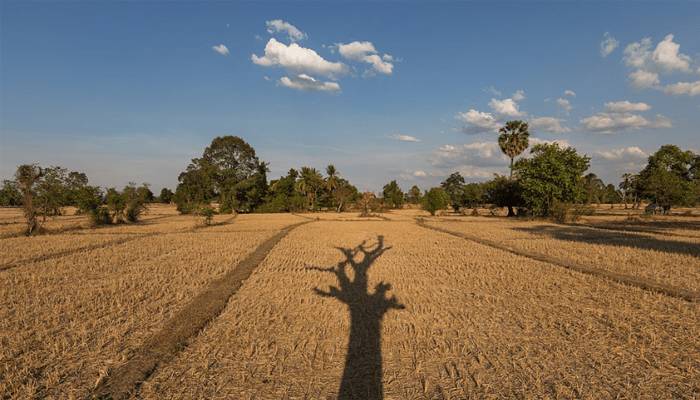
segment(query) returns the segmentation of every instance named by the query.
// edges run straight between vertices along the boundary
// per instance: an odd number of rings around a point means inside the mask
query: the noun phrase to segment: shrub
[[[558,223],[563,224],[577,222],[581,216],[594,214],[595,210],[592,206],[568,203],[564,202],[554,202],[550,209],[550,215],[552,219]]]
[[[423,196],[422,203],[423,209],[427,211],[434,216],[438,210],[446,208],[450,202],[450,198],[448,194],[441,188],[432,188]]]
[[[215,213],[214,209],[208,204],[204,205],[199,206],[197,214],[203,217],[203,221],[204,225],[208,226],[212,224],[213,217]]]

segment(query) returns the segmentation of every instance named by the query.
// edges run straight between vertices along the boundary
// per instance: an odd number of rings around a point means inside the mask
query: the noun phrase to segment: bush
[[[427,211],[434,216],[438,210],[445,209],[450,202],[450,198],[448,194],[441,188],[432,188],[423,196],[422,203],[423,209]]]
[[[595,210],[592,206],[568,203],[564,202],[554,202],[550,209],[550,215],[553,220],[561,224],[573,223],[578,221],[581,216],[594,214]]]
[[[212,224],[213,217],[215,213],[214,209],[209,205],[207,204],[208,205],[203,205],[199,206],[197,214],[203,217],[203,221],[204,225],[208,226]]]
[[[88,210],[88,215],[91,226],[108,225],[112,223],[112,218],[108,208],[104,206],[99,206]]]

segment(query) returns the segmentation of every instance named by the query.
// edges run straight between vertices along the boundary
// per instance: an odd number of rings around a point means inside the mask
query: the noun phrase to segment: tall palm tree
[[[510,159],[510,176],[512,177],[513,172],[514,158],[522,153],[529,145],[529,130],[527,122],[517,120],[506,122],[505,126],[499,129],[500,134],[498,139],[498,143],[503,153],[507,155]]]
[[[326,179],[326,188],[332,195],[334,191],[338,188],[339,184],[339,176],[337,170],[334,165],[331,164],[326,167],[326,173],[328,176]]]
[[[302,167],[299,179],[296,184],[296,189],[307,197],[308,203],[313,211],[316,207],[316,200],[318,193],[318,191],[321,187],[323,183],[323,179],[320,173],[314,168],[306,167]]]

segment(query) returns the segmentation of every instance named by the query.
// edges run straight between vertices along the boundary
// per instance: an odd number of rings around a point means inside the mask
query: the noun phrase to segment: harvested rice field
[[[695,217],[635,218],[622,215],[593,216],[571,225],[497,217],[431,216],[419,210],[392,211],[365,218],[356,213],[263,214],[217,215],[212,226],[202,226],[200,218],[178,215],[172,207],[154,207],[140,223],[93,229],[79,216],[56,217],[81,227],[30,237],[11,235],[0,238],[0,391],[2,398],[287,399],[336,399],[605,398],[653,399],[700,398],[700,296],[700,227]],[[2,228],[21,222],[21,215],[1,210]]]

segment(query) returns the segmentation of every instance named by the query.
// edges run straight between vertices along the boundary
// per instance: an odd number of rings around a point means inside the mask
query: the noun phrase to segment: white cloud
[[[700,95],[700,81],[696,81],[692,82],[679,82],[672,84],[666,85],[664,88],[664,92],[668,94],[677,95],[684,95],[695,96]]]
[[[654,72],[650,72],[645,70],[639,69],[629,74],[630,81],[634,87],[641,88],[650,88],[657,87],[660,83],[658,74]]]
[[[549,117],[538,117],[530,120],[529,125],[535,130],[539,130],[550,133],[567,133],[571,131],[568,127],[562,125],[562,120],[557,118]]]
[[[525,99],[525,92],[522,90],[518,90],[512,95],[512,99],[516,102],[517,102],[521,101]]]
[[[658,43],[656,48],[651,56],[652,61],[663,70],[670,71],[676,71],[690,72],[690,66],[691,58],[685,54],[679,53],[680,45],[674,42],[673,43],[674,35],[669,33],[662,41]]]
[[[286,76],[280,78],[279,83],[283,86],[297,90],[312,91],[317,91],[336,92],[340,91],[340,85],[335,82],[325,82],[319,81],[312,77],[305,74],[300,74],[290,78]]]
[[[293,25],[287,22],[280,19],[273,20],[267,21],[266,20],[266,24],[268,33],[272,34],[281,32],[287,34],[290,42],[296,42],[304,39],[308,36]]]
[[[576,95],[576,93],[572,90],[567,89],[567,90],[564,91],[564,95],[566,96],[575,97]]]
[[[507,160],[506,156],[502,153],[497,142],[476,142],[459,145],[451,145],[447,144],[440,147],[434,151],[431,160],[432,165],[439,168],[452,168],[460,165],[495,166],[500,167],[505,166],[504,162]]]
[[[490,108],[496,113],[503,116],[516,117],[524,115],[518,108],[518,104],[514,99],[510,98],[499,100],[492,98],[489,104]]]
[[[651,106],[645,103],[641,102],[637,103],[633,103],[626,100],[625,101],[609,102],[605,103],[605,107],[608,112],[615,113],[640,112],[651,110]]]
[[[416,177],[426,177],[427,175],[425,171],[421,170],[417,170],[413,172],[413,176]]]
[[[612,53],[619,45],[619,42],[607,32],[605,32],[602,40],[600,44],[600,53],[602,57],[606,57]]]
[[[623,53],[624,54],[623,59],[628,66],[635,68],[645,68],[651,57],[651,49],[652,43],[651,38],[646,37],[639,42],[634,42],[626,46]]]
[[[605,150],[596,152],[596,156],[599,158],[611,161],[633,161],[646,159],[649,155],[642,150],[642,149],[636,146],[626,147],[617,149]]]
[[[495,117],[490,113],[478,111],[474,109],[471,109],[466,112],[458,113],[457,118],[466,124],[465,128],[465,132],[470,133],[478,133],[490,131],[497,131],[500,126]]]
[[[563,109],[567,114],[571,111],[573,107],[571,105],[569,100],[564,98],[558,98],[556,101],[557,105]]]
[[[498,90],[493,86],[486,87],[488,88],[483,89],[483,91],[490,94],[494,96],[498,96],[498,97],[502,96],[502,92]],[[700,70],[699,71],[700,73]]]
[[[417,138],[413,136],[400,134],[395,134],[390,137],[393,139],[406,142],[420,142],[420,139]]]
[[[593,132],[604,133],[614,133],[632,129],[651,128],[668,128],[672,127],[672,123],[667,117],[657,114],[654,120],[650,120],[643,116],[637,114],[627,113],[598,113],[589,117],[582,119],[581,122],[585,128]]]
[[[262,57],[252,54],[251,59],[255,64],[267,67],[279,66],[288,70],[300,73],[308,73],[329,76],[334,76],[346,72],[346,67],[343,63],[337,62],[331,62],[326,60],[311,49],[302,47],[295,43],[293,43],[288,46],[280,42],[272,37],[267,43]]]
[[[652,52],[652,42],[650,38],[645,38],[640,41],[629,44],[625,49],[623,59],[626,65],[636,69],[629,74],[629,80],[634,87],[641,88],[651,88],[662,90],[668,94],[688,94],[692,96],[698,93],[697,84],[693,82],[680,82],[664,85],[660,83],[660,74],[678,72],[693,73],[691,66],[693,61],[690,56],[680,53],[680,44],[674,42],[674,34],[668,34],[656,46]]]
[[[220,44],[218,45],[212,46],[212,49],[216,52],[224,56],[230,55],[229,54],[229,50],[224,44]]]
[[[393,58],[390,54],[385,54],[380,57],[377,51],[372,43],[368,41],[355,41],[347,44],[340,43],[337,45],[339,53],[346,59],[370,64],[375,72],[377,72],[388,75],[392,74],[394,65],[392,64]]]
[[[536,145],[541,144],[552,144],[557,143],[560,147],[564,148],[571,147],[570,143],[566,140],[562,139],[549,140],[537,138],[532,136],[529,140],[530,149],[531,148]]]

